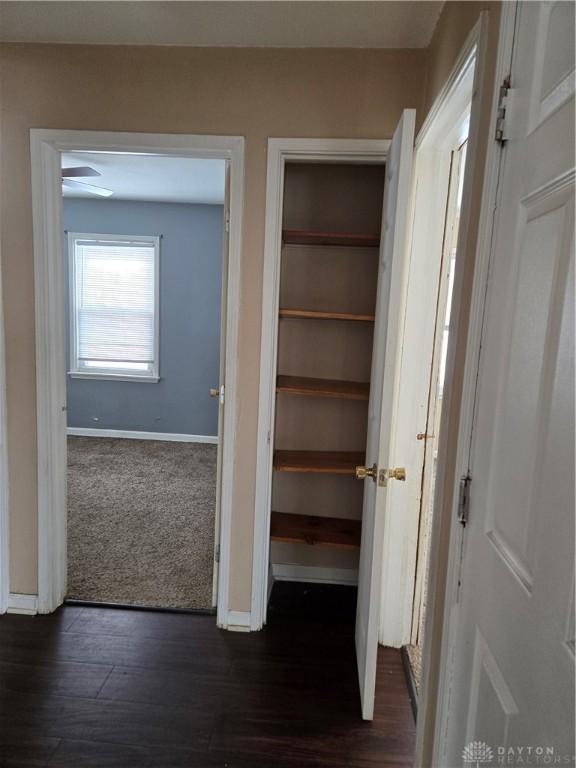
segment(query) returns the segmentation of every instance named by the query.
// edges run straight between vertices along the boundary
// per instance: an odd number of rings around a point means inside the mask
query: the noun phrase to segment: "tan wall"
[[[33,268],[29,146],[29,128],[52,128],[245,135],[246,139],[246,187],[240,321],[239,418],[230,595],[231,609],[249,611],[250,603],[261,298],[265,200],[266,143],[269,136],[390,138],[403,107],[422,107],[426,51],[215,49],[34,45],[4,45],[0,60],[3,104],[1,170],[2,263],[6,334],[10,503],[11,591],[26,593],[36,592],[36,457]]]
[[[491,20],[491,32],[490,43],[491,57],[495,53],[497,40],[493,32],[498,29],[499,11],[500,2],[465,0],[459,2],[447,1],[444,6],[428,49],[425,96],[422,113],[426,115],[450,73],[469,33],[477,21],[482,11],[489,11]]]

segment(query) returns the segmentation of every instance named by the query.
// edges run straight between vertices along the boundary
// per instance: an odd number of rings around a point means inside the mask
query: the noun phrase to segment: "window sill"
[[[69,371],[67,375],[71,378],[93,380],[109,380],[129,382],[151,383],[152,384],[160,382],[160,377],[151,375],[142,376],[142,375],[119,374],[95,372],[89,372]]]

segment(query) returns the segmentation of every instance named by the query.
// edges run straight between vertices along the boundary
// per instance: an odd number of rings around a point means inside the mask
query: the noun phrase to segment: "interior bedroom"
[[[216,589],[214,576],[219,418],[220,340],[225,180],[225,160],[119,153],[75,152],[62,155],[65,287],[68,360],[67,369],[68,601],[202,611],[214,611]]]

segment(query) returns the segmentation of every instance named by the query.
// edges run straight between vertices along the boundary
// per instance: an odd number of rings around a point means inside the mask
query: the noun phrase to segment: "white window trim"
[[[160,303],[159,299],[160,265],[160,236],[140,235],[125,235],[94,233],[68,232],[68,257],[69,273],[68,286],[69,308],[70,354],[70,369],[68,373],[69,378],[95,380],[109,380],[146,383],[156,383],[160,380],[159,371],[159,317]],[[76,291],[75,271],[75,244],[76,240],[84,240],[141,243],[151,243],[154,247],[154,363],[151,371],[143,374],[132,374],[125,372],[113,373],[101,370],[88,371],[77,366],[77,324],[75,295]]]

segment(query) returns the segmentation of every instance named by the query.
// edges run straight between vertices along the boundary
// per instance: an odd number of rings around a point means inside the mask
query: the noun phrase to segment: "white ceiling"
[[[398,2],[353,0],[235,1],[180,1],[84,0],[58,1],[12,0],[0,3],[0,39],[4,41],[71,43],[263,47],[317,47],[420,48],[428,45],[443,3],[431,0],[406,0]]]
[[[79,178],[73,180],[113,190],[114,195],[107,199],[186,203],[204,203],[221,204],[224,200],[225,174],[225,161],[219,160],[113,153],[97,153],[75,152],[62,154],[62,167],[89,166],[100,172],[102,176]],[[97,200],[102,198],[86,192],[63,187],[64,197],[79,197]]]

